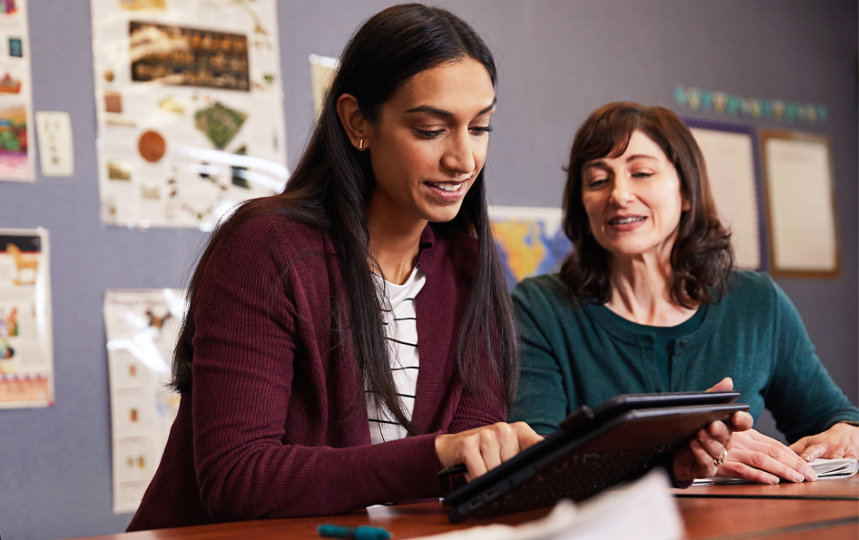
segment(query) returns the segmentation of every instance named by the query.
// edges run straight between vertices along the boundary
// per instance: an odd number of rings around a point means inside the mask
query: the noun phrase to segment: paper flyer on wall
[[[111,408],[114,512],[118,513],[135,511],[156,469],[179,405],[179,395],[166,387],[170,380],[172,353],[185,312],[184,291],[175,289],[149,289],[145,290],[107,290],[104,301],[104,315],[107,344]]]
[[[285,125],[275,0],[91,0],[95,88],[98,134],[97,148],[102,221],[107,224],[143,227],[197,227],[208,230],[239,201],[281,191],[287,178]]]
[[[34,155],[35,151],[35,139],[33,127],[31,73],[26,0],[2,0],[0,4],[0,180],[23,181],[35,181]]]
[[[43,229],[0,229],[0,408],[46,407],[54,404],[54,380],[49,252],[47,231]]]
[[[318,119],[321,114],[325,98],[339,66],[339,59],[326,56],[311,54],[309,57],[311,80],[311,87],[315,119]]]

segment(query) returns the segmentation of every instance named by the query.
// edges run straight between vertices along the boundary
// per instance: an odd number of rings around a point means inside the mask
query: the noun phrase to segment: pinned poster
[[[5,0],[0,3],[0,180],[35,182],[35,150],[33,128],[31,71],[26,0]]]
[[[50,267],[48,255],[48,232],[43,229],[0,229],[0,408],[46,407],[54,405],[54,379],[50,282]]]
[[[137,227],[178,227],[208,230],[240,201],[281,192],[287,179],[285,123],[275,0],[186,0],[178,3],[161,0],[91,0],[95,89],[98,135],[97,146],[101,217],[104,224]]]
[[[339,66],[339,62],[336,58],[312,54],[308,57],[311,69],[311,84],[314,113],[317,119],[321,113],[324,100],[327,94],[334,76]]]
[[[114,512],[118,513],[135,511],[156,469],[179,405],[179,395],[169,389],[172,353],[185,312],[184,291],[175,289],[145,289],[141,290],[107,290],[104,301],[104,315],[107,344],[110,392],[113,457],[113,490]]]

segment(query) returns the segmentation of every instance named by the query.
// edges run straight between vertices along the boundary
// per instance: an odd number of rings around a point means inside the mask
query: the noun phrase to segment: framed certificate
[[[770,242],[771,274],[779,276],[818,277],[833,277],[838,275],[840,267],[832,160],[829,139],[823,136],[784,130],[760,130],[760,136],[764,167],[767,222]]]
[[[722,222],[731,230],[736,264],[740,269],[761,270],[765,268],[765,250],[761,187],[758,171],[758,151],[751,127],[705,121],[685,119],[704,155],[712,193]]]

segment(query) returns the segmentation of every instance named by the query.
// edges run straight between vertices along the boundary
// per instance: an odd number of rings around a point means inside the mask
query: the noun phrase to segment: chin
[[[455,208],[446,209],[442,211],[436,210],[425,214],[427,220],[433,223],[445,223],[451,221],[460,213],[461,205],[459,205]]]
[[[431,223],[441,224],[451,222],[456,216],[457,215],[453,215],[453,216],[441,218],[432,218],[428,220]]]

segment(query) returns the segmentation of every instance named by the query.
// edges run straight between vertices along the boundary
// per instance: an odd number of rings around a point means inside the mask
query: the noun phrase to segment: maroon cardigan
[[[412,420],[418,435],[371,446],[362,382],[348,334],[338,337],[332,330],[332,318],[344,313],[344,284],[334,243],[327,233],[279,215],[253,217],[217,247],[201,278],[193,312],[194,330],[193,390],[184,394],[159,467],[129,527],[128,531],[218,522],[340,513],[372,504],[443,495],[434,441],[438,432],[456,432],[505,419],[501,388],[490,383],[480,392],[469,392],[459,381],[455,364],[458,329],[468,299],[477,253],[476,239],[462,233],[447,237],[428,225],[422,236],[419,263],[427,279],[416,300],[420,368]]]

